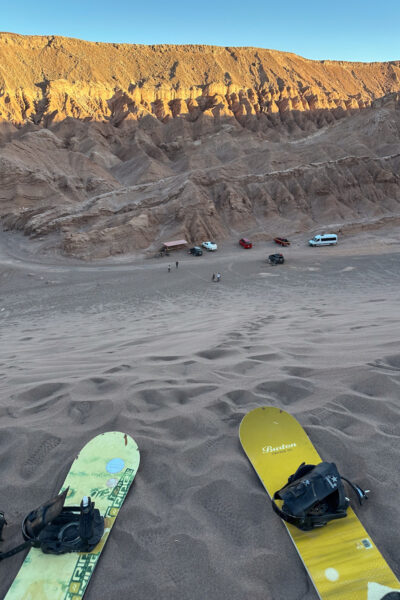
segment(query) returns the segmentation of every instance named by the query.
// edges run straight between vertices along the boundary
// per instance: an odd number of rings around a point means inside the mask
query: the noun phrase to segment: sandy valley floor
[[[227,242],[217,253],[196,258],[183,254],[171,257],[172,273],[167,272],[168,259],[143,259],[84,264],[53,257],[27,256],[14,236],[0,235],[0,439],[1,507],[10,525],[4,532],[3,549],[20,541],[20,522],[27,512],[58,491],[75,454],[93,436],[106,430],[124,430],[135,438],[141,451],[141,467],[86,594],[87,599],[184,600],[316,600],[316,595],[289,538],[240,447],[237,430],[244,413],[257,406],[275,405],[292,412],[305,428],[324,459],[336,462],[341,472],[372,492],[367,505],[357,512],[396,575],[400,577],[400,550],[397,525],[400,521],[398,467],[400,460],[400,229],[345,238],[337,248],[310,249],[300,237],[285,253],[286,265],[271,268],[264,257],[280,249],[265,241],[249,252]],[[4,595],[22,563],[22,554],[0,564],[0,598]],[[212,273],[220,270],[223,280],[218,284],[210,282]]]

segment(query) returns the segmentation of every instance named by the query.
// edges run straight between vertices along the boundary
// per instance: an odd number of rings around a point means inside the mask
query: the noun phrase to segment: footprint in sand
[[[21,475],[25,478],[30,477],[40,466],[43,462],[46,456],[55,448],[60,444],[61,440],[59,437],[49,435],[42,441],[33,453],[27,460],[24,464],[21,469]]]

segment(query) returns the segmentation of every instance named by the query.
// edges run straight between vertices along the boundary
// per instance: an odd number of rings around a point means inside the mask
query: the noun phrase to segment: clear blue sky
[[[71,0],[66,2],[43,0],[36,2],[29,0],[3,3],[0,15],[0,31],[37,35],[60,35],[94,41],[151,44],[165,43],[172,44],[208,44],[224,46],[253,46],[292,52],[311,59],[370,61],[400,60],[400,0],[335,0],[331,1],[297,0],[282,0],[251,2],[244,0],[232,0],[170,1],[150,0],[86,1]]]

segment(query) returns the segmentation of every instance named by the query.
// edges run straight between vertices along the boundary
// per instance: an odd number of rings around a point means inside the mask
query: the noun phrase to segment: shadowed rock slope
[[[266,239],[279,230],[287,233],[336,224],[370,221],[400,213],[400,94],[400,62],[367,64],[307,60],[292,54],[261,49],[194,46],[146,46],[92,43],[57,37],[29,37],[0,33],[0,214],[4,227],[40,237],[54,232],[54,244],[66,253],[82,258],[97,258],[137,250],[154,251],[165,238],[185,236],[192,243],[208,237],[222,239],[242,234]]]

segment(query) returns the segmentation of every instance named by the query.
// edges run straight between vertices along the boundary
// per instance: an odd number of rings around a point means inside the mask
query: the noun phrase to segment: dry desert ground
[[[0,446],[2,485],[1,506],[10,525],[5,531],[7,545],[20,542],[20,522],[27,512],[58,491],[76,453],[91,437],[108,430],[123,430],[136,439],[141,453],[141,466],[89,586],[86,599],[241,600],[315,600],[317,596],[279,518],[273,513],[267,496],[240,447],[237,430],[244,414],[257,406],[274,405],[291,412],[301,422],[323,458],[336,463],[343,474],[371,491],[367,505],[356,511],[398,578],[400,557],[397,523],[400,519],[396,477],[400,456],[400,357],[399,332],[400,228],[389,226],[376,231],[342,235],[337,247],[308,248],[306,235],[295,235],[284,265],[272,267],[264,259],[278,248],[271,242],[258,242],[252,250],[240,249],[236,240],[223,242],[217,252],[194,258],[182,251],[170,259],[172,270],[167,269],[169,259],[134,256],[87,263],[32,251],[42,242],[28,242],[15,233],[0,236]],[[22,553],[0,564],[0,596],[4,595],[22,563]],[[220,270],[221,283],[212,283],[210,275]]]

